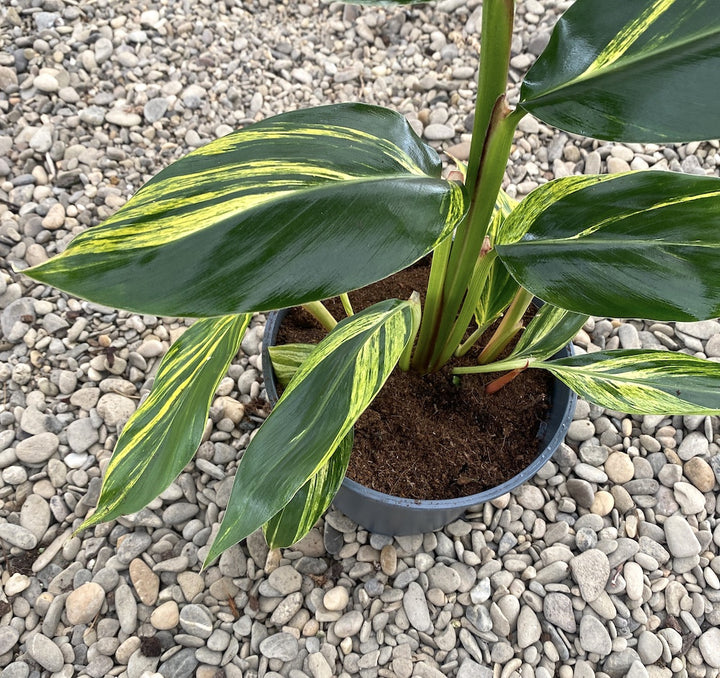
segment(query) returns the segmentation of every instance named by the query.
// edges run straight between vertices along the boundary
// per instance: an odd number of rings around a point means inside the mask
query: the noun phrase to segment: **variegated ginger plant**
[[[351,449],[353,425],[394,369],[433,372],[468,350],[488,325],[502,315],[501,325],[474,366],[453,368],[456,375],[533,368],[548,370],[582,396],[606,407],[631,413],[720,414],[720,365],[680,353],[639,350],[605,351],[556,360],[550,357],[576,333],[589,315],[689,321],[720,316],[720,178],[648,171],[606,176],[572,176],[547,182],[517,205],[502,192],[501,184],[518,122],[528,114],[571,133],[620,142],[687,142],[720,137],[720,14],[716,0],[577,0],[558,21],[547,47],[527,74],[514,108],[506,97],[515,0],[484,0],[474,129],[464,184],[442,179],[439,156],[416,136],[403,117],[387,109],[359,104],[342,104],[286,113],[246,127],[187,155],[158,174],[108,221],[79,235],[62,254],[27,271],[27,275],[93,301],[143,313],[201,318],[164,356],[153,391],[124,428],[107,471],[97,510],[82,527],[138,510],[164,490],[187,463],[199,444],[213,393],[238,348],[251,313],[303,304],[332,330],[318,346],[277,349],[275,359],[292,378],[281,400],[251,441],[239,465],[230,502],[206,563],[262,525],[272,546],[287,546],[307,532],[330,502],[345,473]],[[346,292],[396,273],[432,251],[432,267],[423,309],[417,300],[387,300],[353,315]],[[533,295],[546,302],[507,359],[492,362],[515,334]],[[320,300],[340,295],[349,316],[336,326]],[[385,5],[409,5],[409,0],[387,1]]]

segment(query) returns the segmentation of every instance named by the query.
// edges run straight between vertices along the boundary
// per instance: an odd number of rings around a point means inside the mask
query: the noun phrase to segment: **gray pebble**
[[[59,647],[48,638],[40,633],[35,633],[27,639],[26,644],[27,650],[31,657],[46,670],[52,672],[58,672],[63,668],[64,662],[63,654]]]

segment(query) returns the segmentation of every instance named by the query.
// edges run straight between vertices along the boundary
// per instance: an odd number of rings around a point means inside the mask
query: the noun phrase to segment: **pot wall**
[[[374,533],[398,536],[423,533],[440,529],[462,516],[467,509],[503,495],[533,477],[552,456],[564,439],[573,416],[577,399],[576,394],[558,380],[554,380],[549,416],[541,426],[539,434],[539,454],[533,462],[521,472],[504,483],[481,493],[447,500],[428,500],[422,501],[385,494],[365,487],[346,477],[334,500],[333,505],[357,523]],[[272,406],[278,401],[277,385],[267,347],[274,345],[280,325],[288,310],[282,310],[268,315],[263,344],[262,361],[266,390]],[[572,348],[570,343],[553,357],[559,358],[572,355]]]

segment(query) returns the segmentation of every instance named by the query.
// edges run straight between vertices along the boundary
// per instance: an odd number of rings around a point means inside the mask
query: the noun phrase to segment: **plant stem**
[[[531,358],[518,358],[520,359],[504,360],[489,364],[461,367],[457,367],[452,370],[453,375],[489,373],[514,370],[528,368],[532,368],[535,359]]]
[[[349,317],[354,315],[354,311],[347,292],[340,295],[340,299],[346,314]]]
[[[434,272],[442,275],[442,283],[432,279],[434,295],[427,298],[416,353],[413,359],[413,367],[419,371],[432,369],[431,365],[440,366],[433,361],[433,354],[446,349],[463,304],[475,304],[477,299],[466,299],[469,292],[468,287],[481,251],[507,164],[515,128],[523,113],[512,112],[505,101],[513,26],[514,0],[484,0],[481,39],[482,55],[480,61],[476,107],[466,185],[470,201],[469,212],[458,228],[451,244],[449,257],[444,253],[443,261]],[[449,355],[456,349],[454,345]]]
[[[321,324],[323,328],[329,332],[332,331],[337,324],[337,322],[324,305],[319,301],[314,301],[303,304],[302,307],[312,315]]]
[[[439,312],[442,307],[442,286],[446,273],[449,255],[452,245],[452,238],[447,238],[433,251],[431,269],[426,292],[425,307],[422,318],[418,339],[412,359],[413,368],[422,372],[429,359],[432,348],[432,339],[438,330],[435,321],[439,319]]]
[[[444,345],[435,344],[430,366],[431,370],[437,369],[447,362],[453,355],[456,349],[463,339],[477,308],[477,302],[485,286],[490,271],[497,255],[495,250],[480,256],[476,264],[463,305],[453,325],[449,336]]]
[[[489,363],[495,359],[522,328],[522,319],[524,314],[532,301],[533,295],[525,289],[520,288],[495,332],[486,345],[478,358],[478,362],[482,364]]]
[[[484,0],[482,11],[481,36],[481,56],[479,66],[475,112],[466,182],[468,189],[472,194],[479,171],[480,162],[483,155],[483,148],[496,100],[506,92],[513,28],[514,0]]]
[[[463,357],[481,337],[489,325],[491,323],[487,323],[478,327],[472,333],[458,348],[455,353],[455,357]]]

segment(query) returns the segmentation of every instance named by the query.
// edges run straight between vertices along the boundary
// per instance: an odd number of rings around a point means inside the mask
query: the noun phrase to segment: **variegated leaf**
[[[440,178],[441,164],[436,152],[417,137],[404,117],[385,108],[360,104],[338,104],[282,114],[222,137],[180,159],[158,174],[109,220],[78,235],[62,254],[25,272],[29,276],[74,294],[106,305],[159,315],[199,317],[283,308],[344,293],[395,273],[422,257],[450,234],[466,209],[463,187]]]
[[[391,299],[378,303],[340,322],[303,363],[275,407],[249,444],[239,465],[228,506],[216,538],[206,559],[206,564],[269,520],[288,504],[297,491],[324,466],[392,372],[412,334],[412,306],[410,302]]]
[[[282,386],[286,386],[315,347],[315,344],[299,344],[295,343],[270,346],[268,350],[271,358],[273,371],[278,381]]]
[[[164,491],[188,463],[200,444],[212,398],[233,357],[237,352],[250,319],[250,315],[233,315],[200,320],[183,333],[172,345],[159,366],[152,391],[128,421],[122,431],[104,477],[97,509],[78,529],[83,529],[99,522],[138,511]]]
[[[279,548],[291,546],[305,536],[329,507],[345,476],[353,446],[353,434],[351,430],[343,439],[326,464],[298,490],[289,503],[263,526],[264,535],[270,548]]]
[[[651,319],[692,321],[717,317],[720,311],[720,178],[676,173],[647,171],[612,175],[567,177],[547,183],[535,190],[512,212],[507,221],[520,221],[529,229],[520,241],[496,246],[497,253],[518,283],[544,301],[576,312],[606,317],[642,317]]]
[[[631,414],[720,415],[720,364],[680,353],[644,350],[618,350],[592,353],[531,365],[549,371],[582,397],[610,409]]]
[[[528,73],[522,86],[520,106],[547,123],[574,133],[605,139],[638,142],[676,142],[720,138],[720,28],[720,11],[716,0],[576,0],[556,24],[548,46]]]
[[[520,359],[545,360],[553,355],[570,341],[571,341],[587,320],[588,316],[556,307],[550,304],[544,304],[538,311],[522,334],[512,353],[508,356],[507,360]]]

